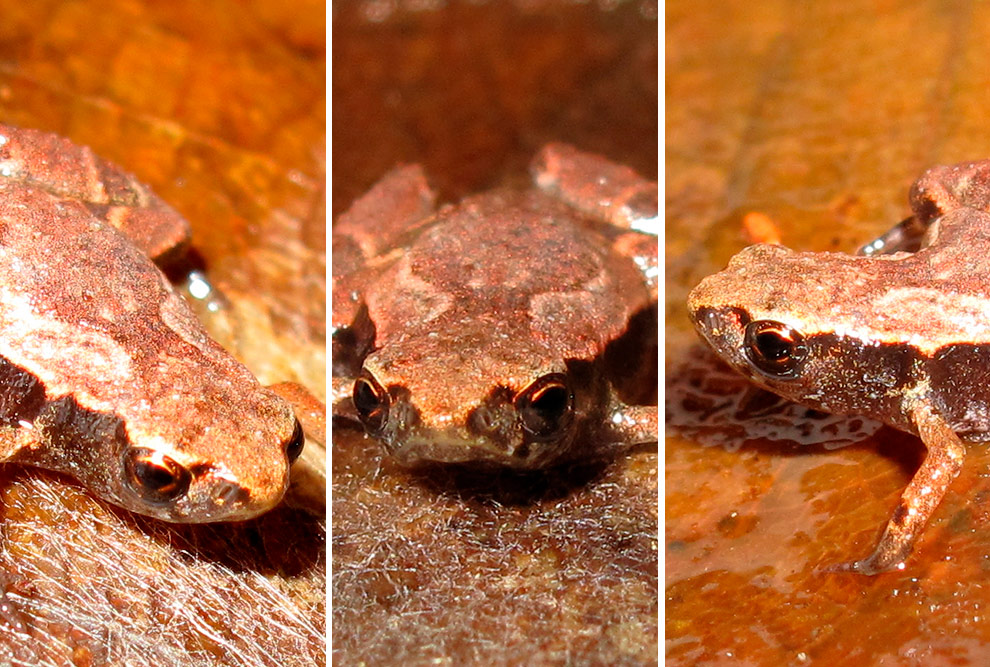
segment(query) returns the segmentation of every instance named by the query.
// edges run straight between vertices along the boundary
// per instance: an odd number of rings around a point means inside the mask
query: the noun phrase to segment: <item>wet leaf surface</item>
[[[668,431],[706,446],[719,446],[731,451],[769,441],[805,445],[817,444],[832,449],[862,442],[878,431],[884,425],[869,419],[828,414],[793,403],[753,384],[719,359],[702,341],[685,349],[682,360],[669,364],[665,396],[665,423]]]
[[[187,217],[193,228],[194,258],[222,293],[220,313],[203,313],[207,327],[266,383],[295,379],[318,395],[325,395],[324,10],[322,3],[294,3],[292,12],[273,2],[38,2],[6,6],[0,26],[0,121],[60,133],[129,169]],[[307,455],[317,471],[301,471],[285,503],[272,513],[245,524],[175,527],[103,506],[68,479],[8,465],[3,468],[4,547],[0,570],[10,595],[30,621],[31,637],[14,636],[7,625],[0,627],[0,657],[18,664],[318,664],[323,663],[325,594],[323,502],[308,487],[319,482],[319,445]]]
[[[988,9],[977,3],[849,3],[827,6],[770,2],[755,6],[744,3],[673,3],[667,8],[667,373],[675,371],[696,343],[684,305],[688,290],[746,245],[741,222],[748,213],[767,214],[781,231],[784,244],[794,248],[851,251],[907,216],[907,188],[928,166],[990,156],[990,133],[982,119],[990,93],[974,65],[984,59]],[[871,577],[823,572],[823,567],[867,555],[924,453],[918,439],[885,427],[861,443],[837,450],[755,441],[733,452],[669,434],[666,445],[666,648],[668,664],[978,664],[990,657],[990,622],[986,617],[990,538],[986,499],[990,484],[987,446],[972,444],[964,467],[903,570]]]

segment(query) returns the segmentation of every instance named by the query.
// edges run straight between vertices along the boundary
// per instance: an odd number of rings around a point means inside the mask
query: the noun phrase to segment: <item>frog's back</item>
[[[165,290],[157,270],[148,258],[120,232],[94,217],[81,202],[69,199],[59,199],[43,190],[0,179],[0,287],[5,293],[29,295],[34,306],[54,317],[70,321],[106,319],[109,305],[118,301],[121,293],[131,294],[131,309],[147,302],[157,303]],[[62,309],[72,309],[72,313],[61,314]]]
[[[125,413],[129,405],[140,412],[143,399],[166,401],[175,394],[214,396],[220,404],[232,405],[248,400],[257,384],[251,373],[211,340],[188,307],[149,258],[121,232],[91,215],[81,202],[58,198],[40,189],[0,180],[0,359],[38,379],[50,396],[88,396],[89,407]]]
[[[603,345],[624,332],[631,315],[649,303],[647,288],[635,289],[644,282],[631,262],[611,251],[606,228],[599,228],[557,200],[538,192],[501,190],[472,197],[442,210],[389,271],[390,275],[367,298],[374,321],[390,323],[378,331],[377,344],[381,346],[394,337],[436,336],[438,331],[453,330],[479,339],[506,338],[518,343],[534,339],[556,358],[585,358],[599,354]]]

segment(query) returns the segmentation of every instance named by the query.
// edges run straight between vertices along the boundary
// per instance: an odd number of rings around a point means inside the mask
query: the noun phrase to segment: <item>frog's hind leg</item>
[[[630,168],[593,154],[584,152],[566,144],[552,143],[544,147],[533,160],[531,171],[537,187],[585,213],[620,228],[632,230],[657,237],[659,233],[658,198],[658,183],[643,178]]]
[[[658,248],[659,220],[657,183],[644,178],[628,167],[614,163],[603,157],[581,151],[567,144],[553,143],[544,147],[534,158],[530,168],[536,187],[583,213],[625,231],[611,240],[614,250],[632,261],[642,274],[652,299],[657,300],[659,279]]]
[[[874,551],[865,559],[828,568],[832,571],[851,571],[869,575],[877,574],[900,565],[910,553],[915,542],[944,496],[952,481],[958,476],[964,460],[965,446],[944,420],[934,412],[929,404],[923,402],[916,405],[910,414],[927,449],[927,454],[922,464],[905,490]]]

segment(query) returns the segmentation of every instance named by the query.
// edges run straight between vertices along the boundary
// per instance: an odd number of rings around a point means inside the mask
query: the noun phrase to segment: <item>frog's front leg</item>
[[[924,461],[905,490],[874,551],[865,559],[831,568],[838,571],[852,571],[868,575],[878,574],[899,565],[910,553],[915,542],[961,469],[965,454],[965,445],[926,401],[916,405],[911,412],[911,417],[928,451]]]
[[[336,376],[332,378],[332,394],[331,403],[334,417],[338,417],[357,422],[357,414],[353,407],[352,397],[351,397],[354,384],[354,379],[349,377],[338,377]]]
[[[622,446],[656,442],[658,435],[658,411],[657,406],[641,405],[627,405],[619,403],[613,406],[608,417],[608,426],[612,441]]]
[[[120,230],[149,257],[157,262],[185,245],[190,237],[189,225],[178,213],[130,174],[94,154],[92,150],[54,134],[0,124],[0,178],[42,190],[60,199],[76,201],[87,208],[91,214]]]
[[[321,445],[326,445],[326,406],[304,386],[295,382],[287,381],[269,385],[268,389],[279,395],[290,404],[307,438],[311,438]],[[293,458],[290,452],[289,459]]]

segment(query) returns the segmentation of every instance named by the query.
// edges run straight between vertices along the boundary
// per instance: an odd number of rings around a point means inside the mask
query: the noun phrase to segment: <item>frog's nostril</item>
[[[224,481],[219,484],[215,496],[215,504],[225,507],[233,505],[246,503],[250,495],[247,490],[235,483]]]
[[[480,433],[487,434],[493,432],[497,427],[497,417],[491,410],[483,405],[475,410],[471,416],[471,423],[475,430]]]

